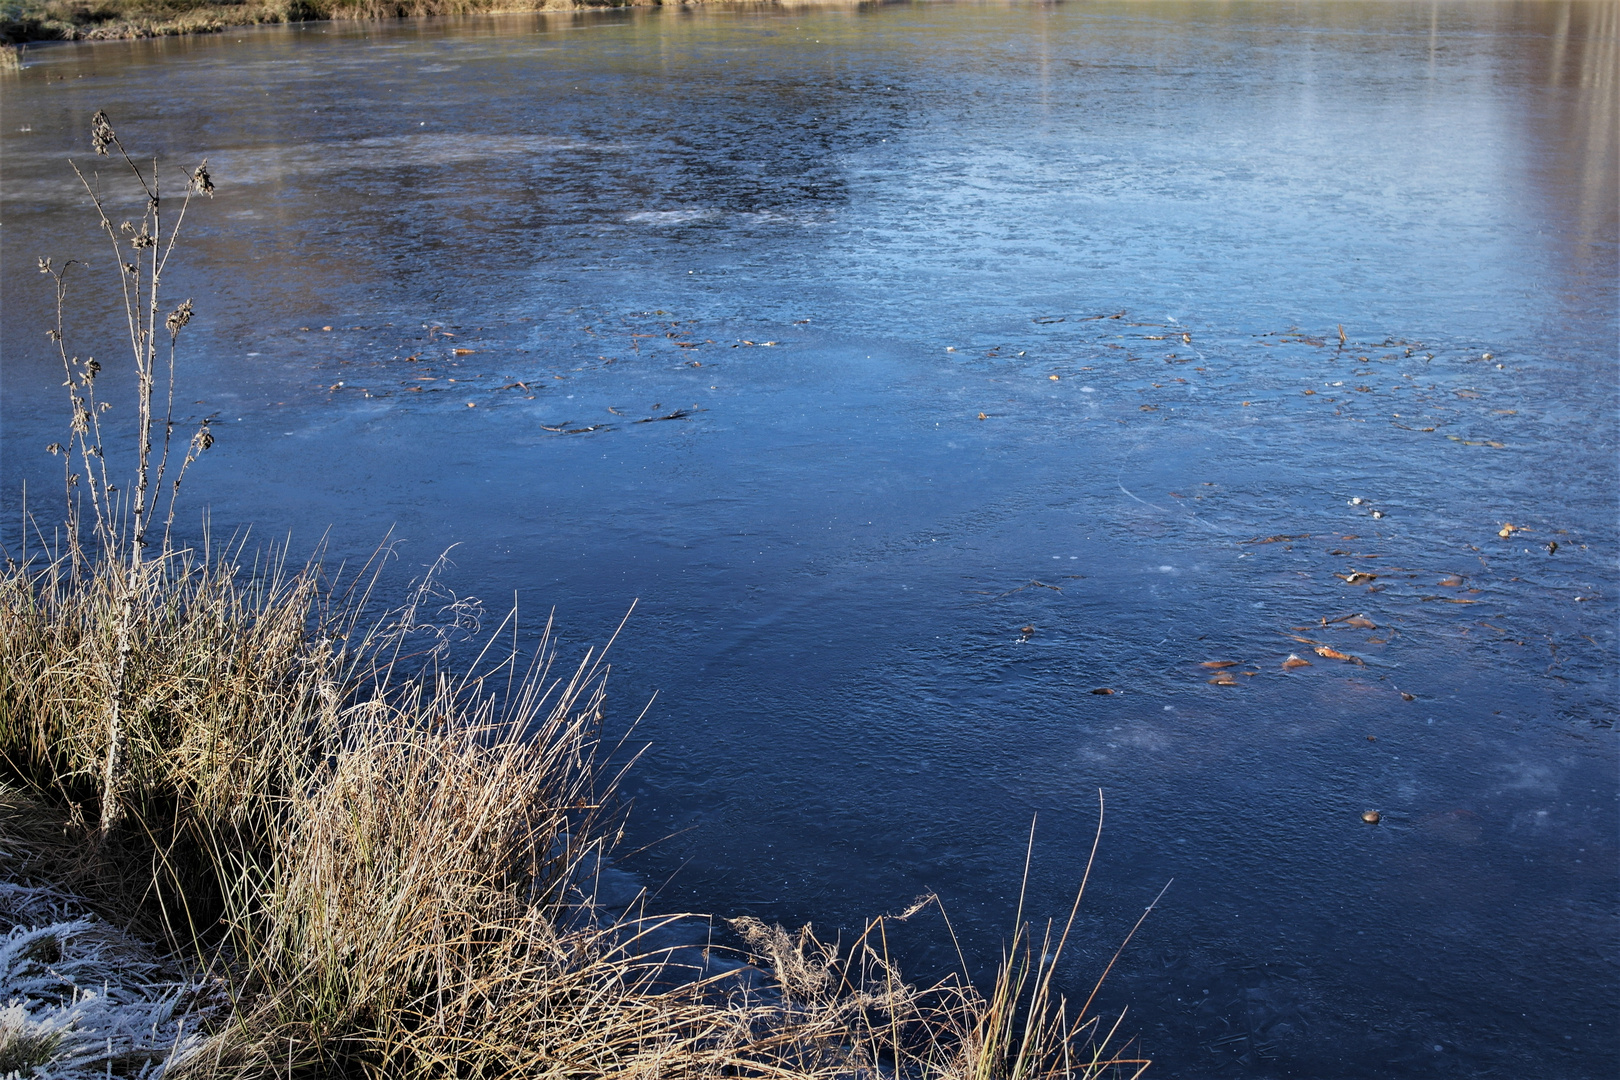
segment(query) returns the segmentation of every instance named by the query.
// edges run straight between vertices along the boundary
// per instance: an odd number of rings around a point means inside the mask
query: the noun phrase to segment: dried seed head
[[[88,360],[84,366],[87,379],[93,381],[95,377],[101,369],[102,365],[92,357]]]
[[[40,257],[38,260],[38,266],[41,273],[50,273],[52,270],[52,260],[47,257]]]
[[[192,318],[193,310],[192,301],[188,298],[168,316],[165,324],[172,336],[177,335],[180,329],[187,325]]]
[[[931,893],[917,896],[906,909],[895,918],[900,921],[905,921],[912,917],[934,902],[935,898]]]
[[[122,222],[119,227],[121,231],[127,234],[133,234],[135,230],[132,224],[127,220]]]
[[[214,439],[211,433],[208,422],[205,421],[191,439],[190,456],[194,458],[213,445]]]
[[[116,137],[105,111],[97,110],[92,119],[92,145],[96,154],[107,157],[108,148],[114,141]]]
[[[197,168],[191,176],[188,189],[192,193],[207,195],[211,197],[214,192],[215,188],[205,160]]]
[[[157,243],[156,237],[149,233],[143,224],[141,231],[130,239],[131,246],[137,249],[142,249],[155,247]]]
[[[46,447],[46,451],[54,456],[65,451],[60,443],[53,442]]]
[[[87,409],[79,408],[74,411],[70,424],[70,429],[74,434],[83,435],[88,433],[91,416]]]
[[[132,276],[138,274],[138,269],[134,263],[126,263],[122,265],[125,273]]]

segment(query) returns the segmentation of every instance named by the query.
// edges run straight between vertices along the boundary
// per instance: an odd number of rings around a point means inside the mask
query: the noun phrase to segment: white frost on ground
[[[125,1077],[155,1080],[196,1052],[203,1040],[201,1020],[218,1006],[204,980],[178,978],[160,964],[151,951],[109,924],[89,914],[71,897],[53,890],[0,881],[0,1080],[66,1080],[71,1077]]]

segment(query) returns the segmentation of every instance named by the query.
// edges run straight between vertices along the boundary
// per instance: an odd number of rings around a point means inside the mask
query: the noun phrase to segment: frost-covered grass
[[[0,1078],[62,1078],[92,1076],[159,1077],[185,1062],[205,1042],[205,1028],[221,1014],[224,998],[218,985],[185,972],[96,912],[84,899],[50,883],[68,862],[78,861],[71,830],[45,807],[13,787],[0,782],[0,863],[6,875],[0,882]]]
[[[205,980],[179,977],[156,958],[150,950],[63,896],[48,890],[0,883],[0,1022],[0,1077],[35,1077],[52,1080],[93,1075],[150,1078],[165,1076],[172,1065],[182,1065],[203,1045],[208,1017],[219,1010]]]

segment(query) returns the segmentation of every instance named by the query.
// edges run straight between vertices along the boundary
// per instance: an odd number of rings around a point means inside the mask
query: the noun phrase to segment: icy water
[[[981,976],[1011,928],[1030,821],[1038,815],[1027,910],[1066,912],[1105,792],[1107,825],[1066,987],[1086,991],[1140,911],[1174,880],[1101,995],[1166,1077],[1598,1077],[1616,1063],[1616,334],[1616,6],[1611,4],[1141,4],[902,5],[759,11],[694,9],[263,30],[202,39],[39,48],[2,83],[5,542],[15,549],[22,482],[38,510],[60,479],[42,448],[64,428],[37,255],[89,258],[79,311],[107,303],[107,262],[64,159],[89,160],[89,115],[104,107],[133,145],[211,161],[220,195],[198,209],[172,295],[197,298],[181,412],[219,418],[186,497],[224,534],[247,525],[307,548],[330,525],[338,554],[363,553],[393,527],[403,580],[455,544],[447,586],[502,610],[517,595],[532,630],[553,607],[568,651],[601,641],[638,600],[616,650],[613,724],[642,719],[629,862],[665,907],[846,928],[937,891]],[[909,924],[900,946],[918,976],[957,963],[939,922]],[[76,323],[77,349],[113,355],[112,323]]]

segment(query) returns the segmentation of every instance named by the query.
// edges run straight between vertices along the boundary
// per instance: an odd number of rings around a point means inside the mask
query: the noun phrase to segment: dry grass
[[[369,20],[452,15],[514,13],[659,5],[663,0],[236,0],[9,0],[0,0],[0,41],[17,42],[36,40],[90,40],[153,37],[215,32],[232,27],[324,20]]]
[[[607,669],[597,653],[559,674],[547,643],[521,671],[513,655],[456,678],[438,669],[445,624],[426,620],[431,591],[363,628],[355,616],[365,591],[335,597],[314,565],[290,570],[278,561],[249,574],[225,556],[210,561],[175,550],[132,573],[129,565],[11,567],[0,581],[0,756],[36,810],[0,815],[0,844],[24,852],[36,887],[63,884],[106,919],[158,944],[176,968],[207,979],[230,1006],[204,1022],[209,1036],[172,1062],[176,1076],[709,1076],[846,1077],[894,1067],[917,1078],[1091,1076],[1126,1065],[1095,1049],[1107,1040],[1050,995],[1052,936],[1036,951],[1021,933],[989,998],[957,978],[922,990],[905,982],[884,949],[884,919],[844,948],[745,920],[737,923],[748,967],[672,974],[669,954],[648,944],[662,920],[637,912],[612,920],[593,919],[589,869],[612,848],[614,776],[602,768],[600,725]],[[121,823],[98,842],[100,760],[106,753],[106,705],[129,582],[137,589],[125,677],[128,772]]]

